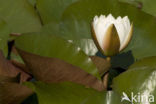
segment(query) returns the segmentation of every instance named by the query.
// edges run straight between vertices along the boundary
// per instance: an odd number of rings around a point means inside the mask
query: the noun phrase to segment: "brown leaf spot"
[[[59,82],[63,82],[68,81],[73,82],[84,85],[88,87],[94,88],[95,89],[99,91],[105,90],[104,89],[102,81],[97,79],[97,78],[81,69],[78,67],[72,65],[66,62],[56,58],[52,58],[44,57],[37,55],[26,52],[23,51],[18,49],[18,51],[21,56],[26,64],[31,70],[32,73],[36,79],[45,82],[52,82],[54,83]]]
[[[19,68],[15,67],[10,61],[5,58],[1,50],[0,52],[0,75],[5,76],[12,77],[16,77],[20,72],[21,74],[21,82],[23,82],[31,78],[31,76],[23,71]]]

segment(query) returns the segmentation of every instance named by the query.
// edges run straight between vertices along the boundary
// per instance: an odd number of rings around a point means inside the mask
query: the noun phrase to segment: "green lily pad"
[[[41,23],[39,18],[35,10],[34,11],[34,7],[26,0],[13,0],[15,1],[9,0],[0,0],[0,16],[7,22],[11,29],[11,32],[14,33],[19,33],[30,32],[34,32],[39,31],[39,30],[41,27]]]
[[[36,0],[28,0],[29,4],[30,3],[34,8],[36,4]]]
[[[71,4],[79,0],[37,0],[37,8],[39,12],[43,22],[45,24],[49,23],[53,21],[59,21],[62,14],[65,8],[69,6]]]
[[[0,48],[3,52],[6,57],[8,53],[8,46],[7,45],[9,44],[7,44],[9,37],[10,30],[9,30],[8,26],[5,21],[4,22],[1,18],[0,21]]]
[[[82,38],[79,39],[75,37],[76,36],[71,33],[67,34],[65,34],[60,28],[60,23],[55,21],[56,22],[52,22],[43,26],[43,28],[41,30],[42,33],[53,34],[57,35],[65,39],[79,47],[88,55],[91,56],[95,55],[98,51],[98,50],[93,40],[92,39]]]
[[[52,21],[54,22],[51,22],[47,24],[43,25],[42,29],[41,27],[41,32],[44,33],[50,34],[54,34],[65,38],[63,34],[62,36],[62,32],[60,30],[60,22],[56,21]]]
[[[78,17],[72,16],[71,15],[72,19],[71,20],[70,16],[69,14],[69,19],[67,16],[67,21],[64,16],[64,19],[61,21],[60,26],[60,30],[63,34],[65,37],[73,38],[73,37],[77,39],[83,39],[81,38],[90,39],[91,37],[91,31],[90,33],[91,23],[88,21],[86,21],[82,19],[83,20],[79,19],[76,18]],[[76,3],[72,5],[78,4]],[[81,15],[83,14],[80,14],[77,16]]]
[[[63,30],[68,30],[75,31],[75,37],[78,37],[91,38],[91,33],[89,32],[83,32],[86,34],[83,34],[82,31],[79,32],[78,30],[88,31],[90,31],[90,25],[92,21],[94,16],[102,14],[107,15],[110,13],[112,13],[115,17],[119,16],[123,16],[122,17],[127,15],[134,24],[134,34],[131,42],[128,47],[125,51],[127,51],[131,50],[135,59],[139,59],[145,57],[152,56],[156,55],[156,49],[152,47],[155,45],[156,45],[156,40],[155,35],[156,31],[155,26],[156,28],[156,22],[154,17],[143,12],[139,10],[133,6],[129,4],[124,3],[119,3],[118,1],[114,0],[82,0],[70,5],[64,12],[62,18],[62,22],[66,25],[62,27],[67,28]],[[82,34],[84,35],[82,37],[81,33]],[[83,25],[83,26],[81,25],[82,23]]]
[[[22,35],[17,38],[15,42],[15,45],[17,48],[22,50],[28,52],[38,55],[53,58],[57,58],[62,60],[68,63],[78,67],[95,76],[100,79],[100,76],[96,67],[88,56],[78,47],[74,45],[74,44],[67,41],[61,38],[54,35],[48,35],[36,33],[27,33],[29,34]]]
[[[137,96],[136,99],[138,102],[139,100],[139,95],[142,96],[146,96],[148,100],[146,103],[145,99],[146,100],[145,98],[140,98],[145,101],[138,103],[135,102],[137,101],[132,102],[135,104],[145,104],[149,103],[152,104],[156,104],[153,102],[149,102],[152,101],[152,96],[156,96],[156,67],[155,69],[156,63],[156,57],[152,57],[150,58],[146,58],[137,62],[133,65],[131,66],[129,70],[121,74],[117,77],[114,79],[113,84],[113,89],[121,95],[122,95],[124,91],[130,99],[132,97],[132,93]]]
[[[156,56],[152,56],[154,57],[148,57],[140,60],[136,62],[132,65],[131,65],[129,69],[131,70],[134,69],[132,70],[141,69],[148,69],[149,67],[153,69],[156,69]]]
[[[154,16],[156,16],[156,6],[155,8],[156,1],[154,0],[119,0],[119,1],[128,3],[132,4],[141,9],[141,10]]]
[[[99,92],[92,89],[86,88],[83,86],[77,84],[71,83],[65,82],[67,83],[60,83],[56,84],[56,83],[51,84],[47,84],[40,82],[36,82],[34,83],[26,83],[27,86],[33,89],[36,93],[38,97],[39,103],[40,104],[120,104],[120,98],[116,93],[109,91],[111,92],[102,91],[104,92]]]
[[[75,39],[71,40],[68,40],[68,41],[73,43],[77,46],[81,48],[85,53],[86,54],[90,56],[94,56],[98,51],[98,50],[93,40],[91,39]]]

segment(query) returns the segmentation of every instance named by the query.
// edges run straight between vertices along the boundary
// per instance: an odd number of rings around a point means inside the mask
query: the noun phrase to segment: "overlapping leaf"
[[[3,52],[5,55],[6,56],[8,51],[8,47],[7,44],[9,36],[10,31],[7,24],[6,23],[6,22],[1,19],[0,20],[0,48]]]
[[[79,0],[37,0],[37,8],[39,12],[43,22],[43,24],[45,24],[55,21],[59,21],[63,12],[65,8],[69,6],[71,4]]]
[[[44,25],[42,29],[41,28],[41,32],[45,34],[45,33],[48,34],[54,34],[63,38],[67,40],[72,43],[73,43],[77,46],[81,48],[85,53],[86,54],[90,56],[91,56],[95,55],[98,51],[98,50],[93,40],[91,39],[80,38],[78,39],[75,35],[75,34],[70,31],[71,32],[67,34],[62,31],[60,26],[61,26],[59,22],[51,22],[51,23]]]
[[[15,66],[9,61],[6,59],[5,58],[0,50],[0,75],[10,77],[14,77],[18,75],[20,73],[21,74],[21,78],[20,81],[22,82],[27,80],[31,78],[31,76],[27,73],[22,70],[24,68],[19,68]]]
[[[156,63],[156,57],[148,57],[150,58],[146,58],[137,62],[133,65],[131,66],[129,70],[123,73],[114,79],[113,83],[113,87],[115,91],[117,91],[121,96],[124,91],[130,98],[132,93],[138,97],[139,96],[138,94],[147,96],[148,97],[147,100],[145,98],[141,98],[145,101],[141,102],[141,104],[148,104],[146,103],[154,104],[154,102],[150,102],[149,99],[150,95],[156,96],[156,67],[155,69]],[[134,102],[134,104],[139,104],[136,102]],[[138,99],[137,100],[138,102]]]
[[[33,91],[27,87],[20,84],[19,83],[20,79],[20,75],[18,75],[14,77],[9,77],[11,76],[7,77],[9,76],[0,75],[0,104],[21,104],[22,101],[33,93]]]
[[[21,104],[23,100],[29,96],[33,93],[31,89],[30,89],[25,86],[15,83],[0,83],[0,97],[1,95],[0,99],[0,103],[3,104]]]
[[[86,72],[78,67],[74,66],[73,65],[59,59],[55,58],[42,57],[34,54],[29,53],[19,50],[19,52],[27,66],[30,68],[32,73],[36,80],[38,80],[49,83],[56,83],[68,81],[73,82],[84,85],[87,87],[90,87],[95,89],[99,91],[105,90],[102,81],[98,79],[94,76]]]
[[[154,0],[120,0],[118,1],[125,2],[126,2],[134,5],[138,8],[142,10],[147,13],[152,14],[150,15],[156,16],[156,6],[155,8],[156,1]]]
[[[132,69],[134,70],[141,69],[148,69],[150,67],[152,69],[156,69],[156,56],[151,56],[153,57],[148,57],[138,61],[134,63],[134,64],[130,66],[129,70],[133,70]]]
[[[42,27],[41,26],[40,20],[36,12],[31,4],[26,0],[13,0],[15,1],[9,0],[0,0],[0,16],[7,22],[11,29],[12,34],[13,33],[18,33],[31,32],[40,31],[38,30]]]
[[[90,56],[94,56],[98,51],[98,50],[93,40],[91,39],[70,39],[69,37],[68,41],[76,45],[76,46],[81,48],[83,52],[86,52],[84,53]]]
[[[106,91],[100,92],[98,92],[92,89],[86,88],[83,86],[77,84],[71,83],[67,83],[51,84],[47,84],[39,82],[34,82],[36,83],[26,83],[26,85],[32,88],[37,94],[39,100],[39,104],[73,104],[120,104],[120,98],[116,93],[109,91],[111,92],[104,92]]]
[[[33,33],[31,34],[26,34],[21,36],[16,39],[16,43],[15,44],[17,48],[22,50],[28,52],[38,55],[51,58],[57,58],[62,60],[68,63],[78,67],[95,76],[99,78],[99,76],[98,71],[96,67],[88,56],[86,56],[84,52],[78,47],[74,46],[72,43],[68,42],[63,39],[53,35],[41,35]]]

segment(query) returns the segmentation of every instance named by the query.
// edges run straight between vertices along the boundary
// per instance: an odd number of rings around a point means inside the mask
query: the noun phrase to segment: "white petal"
[[[93,22],[93,23],[95,26],[98,22],[98,16],[95,16]]]
[[[127,32],[130,27],[130,22],[127,16],[126,16],[123,18],[124,24],[126,26]]]
[[[99,16],[101,17],[96,16],[94,17],[93,26],[97,40],[101,48],[102,48],[104,41],[106,31],[111,24],[114,24],[117,30],[119,36],[120,42],[120,49],[122,49],[122,48],[126,42],[127,41],[131,26],[130,27],[130,22],[127,16],[126,16],[123,18],[120,17],[120,16],[116,19],[111,15],[113,14],[109,14],[106,18],[104,15]]]
[[[125,34],[126,32],[124,23],[121,17],[118,17],[114,24],[117,30],[119,37],[120,41],[120,45],[123,44],[125,38]]]
[[[116,21],[115,20],[115,18],[111,15],[113,14],[109,14],[107,17],[107,21],[112,22]]]
[[[120,46],[120,51],[122,49],[128,39],[128,36],[130,32],[131,27],[130,22],[127,16],[126,15],[123,19],[123,23],[125,28],[125,31],[124,38]]]
[[[125,48],[131,39],[133,30],[133,26],[131,26],[129,30],[130,31],[128,31],[123,43],[120,47],[119,51],[122,51],[124,48],[124,46]]]
[[[109,20],[114,19],[111,17],[111,19],[109,18],[105,18],[104,14],[103,16],[102,14],[99,18],[94,20],[93,22],[93,26],[97,40],[101,48],[102,48],[103,42],[105,35],[106,30],[107,30],[111,23]],[[96,21],[96,20],[98,20],[97,24]],[[95,18],[97,18],[96,16]]]

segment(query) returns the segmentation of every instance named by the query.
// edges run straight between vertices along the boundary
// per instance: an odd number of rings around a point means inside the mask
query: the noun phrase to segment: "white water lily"
[[[130,24],[129,18],[126,16],[122,18],[120,16],[115,19],[110,13],[107,17],[104,15],[99,16],[101,17],[95,16],[93,21],[92,24],[92,34],[96,44],[101,51],[107,56],[112,56],[118,53],[124,49],[125,48],[126,48],[131,39],[133,30],[133,24]]]

